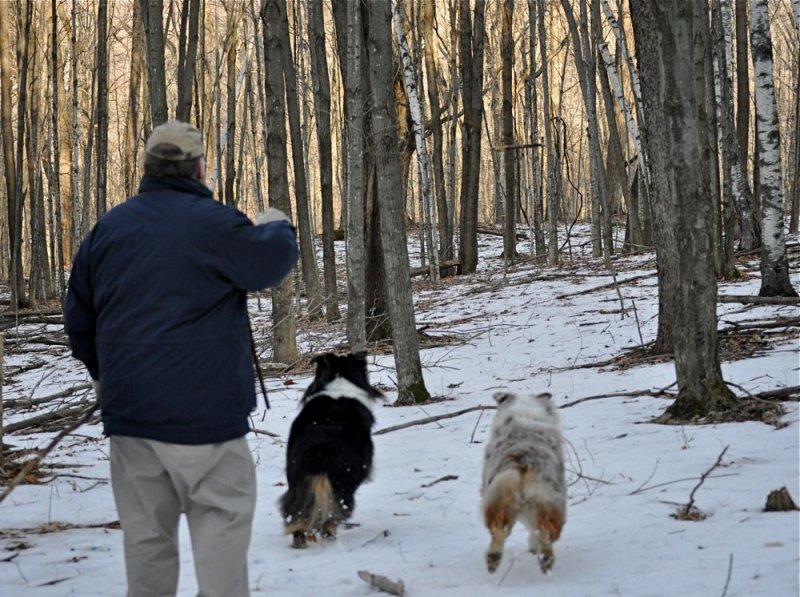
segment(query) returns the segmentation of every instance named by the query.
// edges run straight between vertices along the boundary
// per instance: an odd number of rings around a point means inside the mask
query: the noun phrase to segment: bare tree
[[[166,94],[165,57],[165,47],[163,17],[163,0],[141,0],[142,14],[147,49],[148,83],[152,127],[154,127],[168,120],[168,112]]]
[[[433,149],[431,153],[433,165],[433,184],[435,193],[439,244],[439,254],[440,262],[452,260],[454,255],[454,243],[451,211],[448,204],[448,196],[445,184],[443,156],[444,146],[442,127],[442,113],[440,107],[438,72],[435,49],[437,45],[437,38],[434,32],[434,23],[436,19],[436,0],[422,0],[422,15],[425,43],[423,47],[426,79],[426,89],[430,109],[431,121],[431,130],[433,137]],[[454,270],[450,268],[443,271],[444,275]],[[455,120],[456,114],[450,114],[451,119]]]
[[[474,8],[474,16],[470,16],[470,2],[466,0],[459,0],[459,25],[460,29],[459,48],[461,64],[460,70],[464,111],[464,131],[462,137],[462,179],[460,199],[460,219],[459,272],[463,274],[473,273],[476,269],[478,258],[477,235],[478,198],[480,178],[481,134],[483,110],[482,90],[483,86],[483,69],[485,26],[485,0],[476,0]]]
[[[361,0],[345,3],[344,27],[337,25],[337,37],[344,40],[344,90],[346,106],[345,165],[345,197],[347,204],[347,282],[348,286],[347,337],[352,352],[366,351],[365,260],[365,207],[364,203],[365,189],[364,146],[364,97],[367,91],[362,88],[362,79],[365,72],[363,50],[363,30],[361,14]]]
[[[11,58],[13,50],[10,37],[13,27],[12,13],[13,5],[8,2],[0,2],[0,125],[0,133],[2,137],[7,199],[7,214],[10,255],[9,277],[12,309],[17,309],[28,304],[21,261],[22,243],[22,219],[23,197],[20,178],[17,173],[21,173],[21,163],[20,152],[15,151],[13,131]],[[19,113],[18,120],[24,123],[24,96],[23,83],[20,83],[20,96],[18,100]],[[18,147],[22,147],[22,137],[18,136],[17,141]],[[24,73],[20,74],[24,82]]]
[[[199,35],[198,33],[200,17],[200,0],[185,0],[182,7],[179,37],[179,48],[177,82],[178,92],[177,96],[176,119],[186,122],[190,122],[192,102],[192,92],[195,75],[195,68]]]
[[[319,167],[323,233],[323,266],[325,294],[326,319],[330,322],[339,320],[341,316],[339,311],[335,257],[334,232],[333,179],[333,169],[331,127],[331,95],[327,57],[322,2],[309,2],[309,32],[311,56],[311,68],[313,83],[317,138],[320,161]]]
[[[97,35],[96,58],[97,86],[95,126],[97,159],[96,164],[96,212],[98,220],[107,210],[107,198],[108,130],[108,52],[107,48],[108,8],[107,0],[99,0],[97,16]]]
[[[550,101],[549,67],[547,49],[545,21],[544,0],[537,0],[538,37],[540,48],[542,79],[542,90],[544,100],[543,111],[545,134],[545,147],[547,159],[547,187],[548,251],[548,265],[555,266],[559,261],[557,224],[561,201],[559,163],[556,157],[556,149],[554,140]]]
[[[279,30],[285,91],[285,104],[288,114],[289,131],[292,149],[292,160],[295,182],[294,188],[297,211],[297,223],[303,281],[308,299],[308,315],[313,319],[321,317],[323,298],[319,282],[319,276],[314,245],[314,229],[309,205],[307,175],[304,159],[305,155],[300,119],[297,89],[297,75],[290,42],[287,0],[281,0],[279,14]]]
[[[697,54],[704,50],[695,45],[695,40],[701,37],[698,27],[704,26],[703,20],[695,17],[693,4],[677,0],[667,0],[657,3],[646,0],[632,0],[631,7],[641,78],[643,104],[646,116],[644,139],[651,162],[656,224],[656,248],[659,259],[659,316],[669,319],[679,393],[677,399],[662,416],[663,421],[691,419],[726,410],[733,406],[735,397],[722,380],[716,330],[716,306],[717,290],[714,264],[711,258],[713,243],[711,233],[712,204],[708,184],[709,154],[703,151],[706,122],[705,82],[696,80]]]
[[[761,205],[762,243],[761,268],[762,279],[759,295],[764,296],[798,296],[790,281],[784,234],[783,193],[780,157],[780,136],[773,78],[773,56],[768,5],[767,0],[750,0],[751,20],[751,44],[755,82],[756,116],[758,123],[758,146]]]
[[[504,225],[504,257],[507,263],[512,261],[517,255],[516,248],[516,221],[518,197],[517,160],[518,150],[511,148],[516,144],[514,136],[514,99],[513,85],[514,55],[513,20],[514,4],[513,0],[503,0],[501,44],[502,68],[502,133],[505,147],[504,156],[505,188]]]
[[[372,101],[373,136],[376,159],[381,233],[386,271],[387,298],[392,324],[394,353],[398,385],[398,404],[410,404],[427,401],[431,397],[423,380],[410,283],[399,155],[396,114],[394,99],[393,55],[391,46],[390,5],[382,0],[368,0],[368,36],[366,45]]]
[[[285,3],[281,0],[264,0],[261,14],[264,27],[265,69],[265,91],[267,100],[266,123],[267,136],[266,141],[269,197],[271,206],[290,214],[291,208],[289,196],[286,139],[286,123],[284,76],[284,66],[282,62],[288,58],[283,55],[282,35],[280,31],[285,14]],[[279,287],[272,290],[273,344],[274,360],[283,363],[294,363],[298,357],[296,338],[296,322],[293,303],[292,279],[288,276]]]

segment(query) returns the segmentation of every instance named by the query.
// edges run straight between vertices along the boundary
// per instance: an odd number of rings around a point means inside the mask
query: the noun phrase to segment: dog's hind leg
[[[336,539],[337,533],[338,522],[333,519],[329,519],[323,523],[320,533],[323,540],[332,541]]]
[[[501,562],[505,543],[516,521],[518,510],[516,494],[519,483],[519,474],[515,471],[507,471],[497,476],[487,488],[484,493],[484,521],[491,535],[491,542],[485,556],[488,572],[495,572]]]
[[[537,520],[538,536],[538,542],[540,546],[540,550],[538,555],[541,571],[546,574],[550,574],[555,558],[552,545],[554,541],[558,540],[564,521],[564,517],[560,508],[552,505],[544,505],[539,508]],[[532,532],[532,536],[537,533]]]

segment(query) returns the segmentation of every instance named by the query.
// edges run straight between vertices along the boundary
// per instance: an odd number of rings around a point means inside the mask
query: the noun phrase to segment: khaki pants
[[[247,560],[256,495],[254,464],[246,440],[242,438],[218,444],[196,445],[179,445],[131,437],[111,436],[111,475],[113,491],[123,533],[129,597],[173,597],[177,590],[179,567],[178,532],[180,514],[186,513],[191,540],[200,597],[243,597],[249,595]]]

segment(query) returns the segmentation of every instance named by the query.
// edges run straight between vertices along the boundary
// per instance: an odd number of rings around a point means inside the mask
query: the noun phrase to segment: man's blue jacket
[[[255,225],[241,212],[214,200],[211,191],[195,179],[178,177],[142,178],[138,194],[108,212],[85,239],[74,260],[64,310],[65,327],[74,356],[85,364],[93,380],[99,380],[101,413],[106,434],[138,437],[182,444],[216,443],[240,437],[250,431],[248,418],[256,399],[246,292],[278,285],[297,263],[298,250],[294,228],[287,220]]]

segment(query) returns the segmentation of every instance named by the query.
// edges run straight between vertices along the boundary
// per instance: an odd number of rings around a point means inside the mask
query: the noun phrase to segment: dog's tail
[[[315,475],[308,477],[304,477],[296,486],[289,489],[280,499],[280,505],[285,524],[285,532],[288,534],[313,531],[320,529],[327,523],[337,524],[348,516],[343,506],[336,498],[334,490],[327,475]]]

